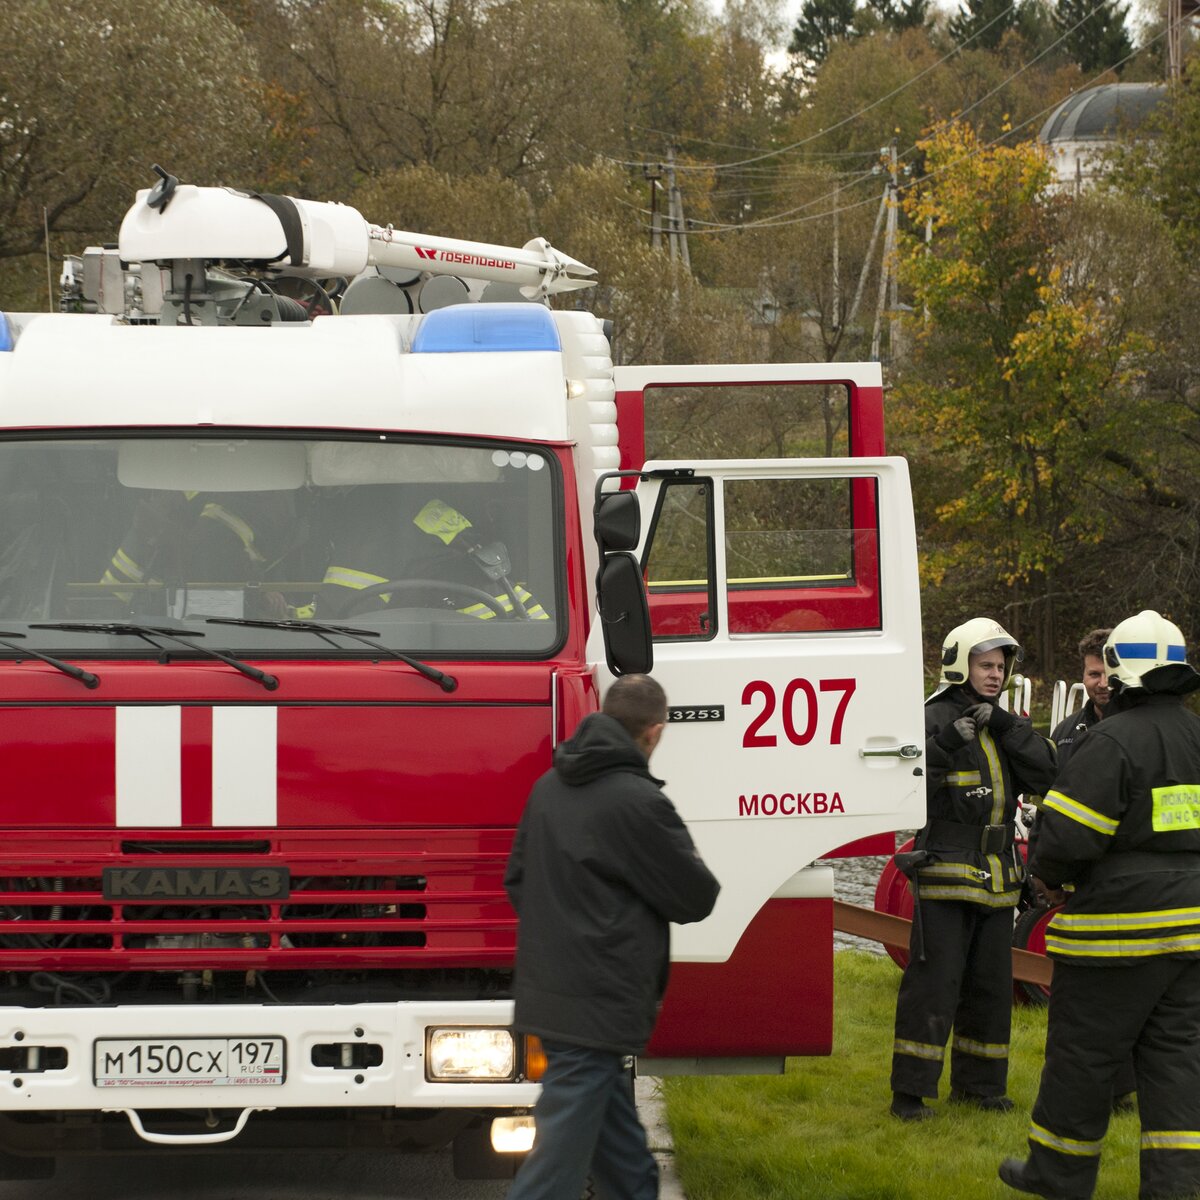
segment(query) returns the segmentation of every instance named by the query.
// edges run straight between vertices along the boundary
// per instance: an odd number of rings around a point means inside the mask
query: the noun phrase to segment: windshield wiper
[[[242,618],[207,618],[206,623],[225,624],[284,630],[296,630],[316,634],[332,645],[329,634],[354,640],[404,663],[427,678],[435,682],[447,693],[455,691],[459,683],[456,678],[418,659],[396,650],[377,640],[380,636],[379,632],[309,620],[261,620]]]
[[[106,623],[64,622],[30,624],[30,628],[48,629],[71,632],[84,632],[123,636],[134,636],[142,638],[162,654],[166,654],[165,649],[154,640],[161,639],[175,642],[187,648],[223,662],[234,669],[259,683],[267,690],[272,691],[278,689],[279,683],[277,677],[241,661],[226,652],[208,647],[194,644],[186,639],[205,637],[204,632],[164,628],[124,622]]]
[[[35,658],[52,666],[82,683],[89,689],[96,689],[101,681],[98,676],[79,667],[72,665],[28,647],[19,646],[5,639],[27,637],[25,633],[0,631],[0,645],[12,650],[23,656]]]

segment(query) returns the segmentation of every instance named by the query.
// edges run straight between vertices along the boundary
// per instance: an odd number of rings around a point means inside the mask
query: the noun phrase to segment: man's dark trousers
[[[1200,961],[1147,956],[1142,962],[1095,966],[1055,960],[1042,1082],[1032,1115],[1026,1178],[1052,1193],[1068,1197],[1089,1198],[1095,1186],[1102,1142],[1109,1121],[1112,1078],[1133,1050],[1141,1125],[1140,1194],[1143,1200],[1200,1195]]]
[[[656,1200],[658,1193],[658,1170],[636,1111],[622,1054],[544,1039],[548,1063],[535,1111],[536,1135],[534,1147],[518,1173],[507,1200],[574,1200],[582,1195],[589,1174],[602,1200]]]
[[[896,1012],[891,1088],[894,1092],[936,1098],[943,1065],[944,1049],[952,1031],[951,1089],[984,1097],[1003,1096],[1006,1090],[1012,1001],[1011,951],[1013,908],[990,909],[973,903],[950,900],[921,900],[921,914],[926,960],[911,957],[901,982]]]

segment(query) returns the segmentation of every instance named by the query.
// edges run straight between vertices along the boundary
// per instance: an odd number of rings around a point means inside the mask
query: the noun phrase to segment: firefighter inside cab
[[[935,1097],[951,1032],[951,1101],[1001,1113],[1013,1107],[1006,1093],[1012,994],[1011,946],[1014,909],[1021,895],[1024,869],[1014,845],[1018,794],[1043,794],[1054,777],[1054,753],[1050,743],[1035,732],[1029,720],[1006,711],[998,702],[1022,653],[1016,640],[993,619],[975,618],[950,631],[943,644],[940,685],[926,703],[927,820],[911,854],[897,856],[897,865],[909,876],[914,894],[914,921],[910,956],[898,994],[891,1079],[893,1116],[910,1122],[934,1116],[923,1100]]]
[[[505,542],[489,534],[486,521],[475,521],[431,492],[430,485],[365,485],[343,489],[326,489],[318,498],[281,492],[222,494],[157,491],[138,501],[132,525],[111,557],[102,578],[126,609],[153,610],[152,593],[162,593],[165,581],[190,581],[196,586],[171,592],[185,597],[186,609],[173,615],[224,615],[214,583],[245,581],[254,603],[244,611],[248,617],[327,619],[423,600],[485,621],[497,617],[548,621],[549,615],[523,582],[513,581],[511,556]],[[321,582],[296,604],[284,595],[285,580],[313,575]]]

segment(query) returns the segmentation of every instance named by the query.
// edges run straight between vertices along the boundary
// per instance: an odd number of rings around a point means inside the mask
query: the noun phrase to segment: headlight
[[[515,1041],[510,1029],[494,1027],[469,1028],[436,1028],[428,1031],[426,1076],[431,1081],[482,1080],[508,1081],[515,1077]]]

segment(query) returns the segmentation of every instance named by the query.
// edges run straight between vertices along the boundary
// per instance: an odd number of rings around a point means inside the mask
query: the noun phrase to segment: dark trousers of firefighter
[[[891,1090],[924,1097],[936,1097],[948,1039],[953,1030],[950,1082],[952,1089],[979,1096],[1002,1096],[1006,1092],[1012,997],[1011,957],[1013,908],[991,909],[965,901],[921,901],[925,962],[918,961],[912,951],[900,985],[897,1004]]]
[[[1140,1193],[1142,1200],[1200,1196],[1200,960],[1149,958],[1135,964],[1087,966],[1055,959],[1048,1022],[1045,1063],[1030,1126],[1027,1177],[1051,1193],[1082,1200],[1092,1195],[1096,1182],[1102,1140],[1109,1122],[1112,1081],[1132,1050],[1141,1124]]]
[[[534,1110],[536,1136],[531,1152],[517,1174],[508,1200],[574,1200],[582,1195],[589,1175],[602,1200],[656,1200],[658,1193],[658,1167],[652,1155],[634,1103],[628,1070],[621,1054],[542,1039],[548,1060],[541,1093]]]

